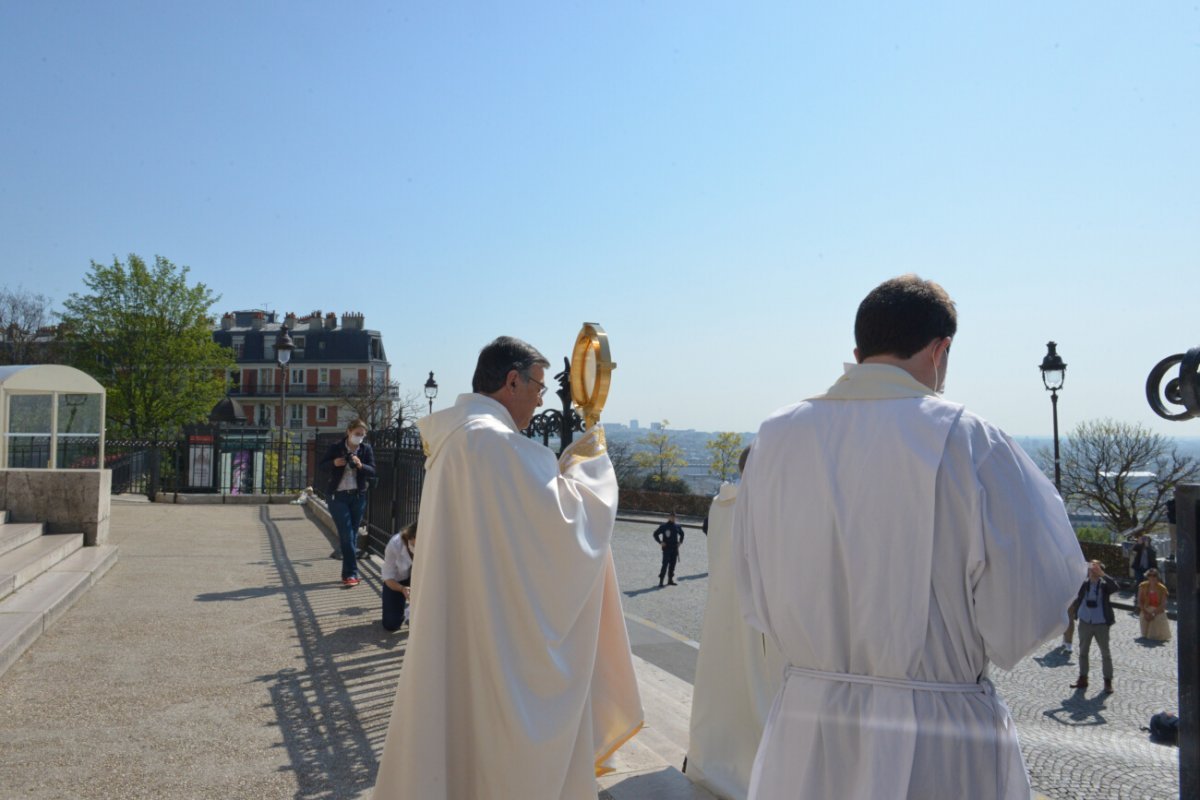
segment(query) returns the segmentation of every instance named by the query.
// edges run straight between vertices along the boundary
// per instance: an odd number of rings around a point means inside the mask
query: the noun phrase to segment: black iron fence
[[[98,464],[99,437],[95,435],[58,435],[56,445],[48,434],[8,434],[8,468],[46,469],[50,465],[51,449],[56,446],[55,463],[59,469],[93,469],[101,465],[111,469],[113,494],[137,493],[154,498],[160,493],[208,493],[232,495],[298,495],[309,487],[323,498],[329,484],[329,468],[318,463],[330,446],[344,436],[343,432],[302,436],[300,432],[275,428],[230,428],[219,426],[197,426],[187,428],[182,437],[166,441],[115,439],[106,440],[103,465]],[[376,455],[377,476],[368,495],[366,547],[381,553],[391,535],[417,519],[424,476],[425,458],[418,429],[410,427],[375,430],[369,437]]]
[[[414,426],[374,431],[371,436],[376,461],[377,479],[369,494],[366,516],[368,535],[364,548],[381,554],[391,535],[417,520],[425,471],[425,457],[419,432]]]
[[[6,466],[13,469],[28,468],[43,469],[49,467],[52,442],[50,434],[8,434],[8,462]],[[57,438],[55,459],[56,467],[62,469],[95,468],[99,446],[99,436],[95,434],[59,434]]]

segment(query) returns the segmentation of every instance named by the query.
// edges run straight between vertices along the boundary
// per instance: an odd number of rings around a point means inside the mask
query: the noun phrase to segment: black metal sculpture
[[[1147,379],[1146,388],[1147,399],[1153,411],[1161,417],[1169,420],[1178,421],[1194,418],[1200,418],[1200,347],[1190,349],[1186,354],[1177,354],[1164,359],[1155,366]],[[1169,370],[1178,364],[1179,368],[1177,376],[1172,378],[1164,385],[1162,382]],[[1174,406],[1183,406],[1183,410],[1172,414],[1163,404],[1163,399]]]
[[[1179,740],[1180,798],[1200,798],[1200,654],[1195,644],[1200,633],[1200,595],[1197,591],[1198,537],[1200,530],[1200,483],[1178,484],[1175,494],[1177,537],[1177,608],[1178,612],[1177,649],[1180,731]],[[1147,399],[1153,411],[1165,419],[1179,421],[1200,417],[1200,346],[1162,360],[1152,369],[1146,384]],[[1176,364],[1179,368],[1178,374],[1163,384],[1163,380]],[[1164,399],[1173,406],[1182,406],[1184,410],[1172,412],[1163,403]]]
[[[528,437],[533,438],[540,437],[544,445],[548,447],[550,438],[557,435],[560,443],[559,454],[573,441],[574,432],[584,432],[584,421],[572,406],[570,383],[570,361],[564,357],[564,370],[553,377],[560,384],[555,394],[559,397],[563,410],[549,409],[533,417],[529,426],[522,432]]]

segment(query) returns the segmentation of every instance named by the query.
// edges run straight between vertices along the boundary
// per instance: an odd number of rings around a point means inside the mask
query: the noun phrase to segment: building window
[[[244,356],[244,340],[242,336],[232,336],[232,349],[236,360],[241,360]]]
[[[318,406],[316,412],[316,417],[317,421],[322,422],[327,421],[328,417],[328,411],[327,407],[323,406]]]
[[[296,350],[303,350],[305,346],[305,336],[302,335],[292,336],[294,346]]]
[[[295,404],[290,406],[290,418],[293,423],[301,423],[303,420],[304,405]]]
[[[305,378],[304,374],[305,372],[303,368],[293,368],[290,372],[290,381],[292,386],[300,386],[304,384]]]
[[[259,369],[258,382],[260,390],[268,391],[273,389],[275,384],[275,377],[276,369],[272,367]]]
[[[241,370],[233,370],[229,372],[228,380],[229,390],[231,394],[239,393],[241,389]]]
[[[329,386],[329,368],[320,368],[318,382],[323,391]]]
[[[258,406],[258,424],[265,427],[271,425],[270,412],[271,411],[270,407],[264,404]]]

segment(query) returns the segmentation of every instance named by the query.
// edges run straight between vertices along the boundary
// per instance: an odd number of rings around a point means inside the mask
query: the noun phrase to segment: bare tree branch
[[[48,328],[55,314],[51,310],[51,302],[45,295],[28,291],[21,287],[14,289],[0,287],[0,364],[24,364],[52,360],[50,350],[57,340],[57,334]]]
[[[1164,517],[1166,502],[1177,484],[1200,476],[1200,464],[1193,457],[1180,454],[1167,438],[1140,425],[1105,419],[1081,423],[1067,438],[1061,453],[1062,490],[1065,500],[1100,515],[1111,530],[1118,532],[1152,527]],[[1044,448],[1040,454],[1044,462],[1049,458]]]

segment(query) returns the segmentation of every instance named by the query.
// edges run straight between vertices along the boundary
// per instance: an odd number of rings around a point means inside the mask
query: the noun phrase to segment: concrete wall
[[[86,546],[106,544],[109,533],[112,476],[110,470],[62,470],[0,469],[0,509],[7,509],[13,522],[43,522],[50,533],[84,533]]]

